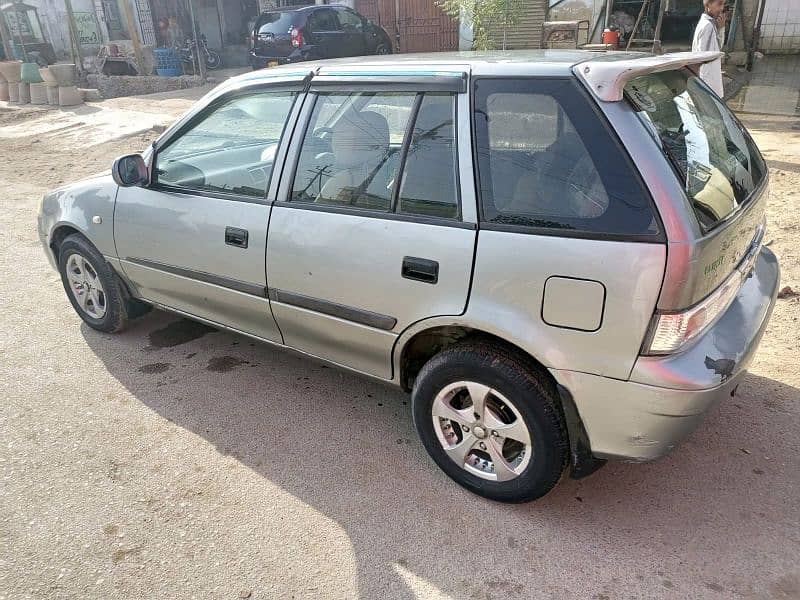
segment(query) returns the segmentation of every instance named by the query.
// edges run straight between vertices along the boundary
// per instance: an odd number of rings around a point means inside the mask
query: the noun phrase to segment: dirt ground
[[[415,438],[406,396],[390,388],[236,336],[155,311],[118,336],[100,334],[81,324],[37,241],[35,218],[39,200],[45,190],[108,168],[113,156],[143,148],[203,90],[180,93],[110,101],[70,111],[0,110],[0,549],[0,600],[7,598],[507,598],[800,598],[800,370],[798,366],[800,297],[780,299],[756,360],[737,397],[721,405],[683,446],[661,461],[648,465],[610,464],[588,479],[564,482],[541,502],[519,506],[500,505],[475,497],[453,484],[435,467]],[[781,260],[784,284],[800,291],[800,120],[749,116],[746,122],[771,165],[772,189],[767,240]]]

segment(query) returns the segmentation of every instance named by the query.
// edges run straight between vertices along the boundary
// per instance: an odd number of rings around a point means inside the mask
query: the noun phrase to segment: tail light
[[[643,355],[661,355],[674,353],[681,350],[710,326],[724,313],[733,301],[750,273],[759,254],[764,231],[763,225],[746,256],[742,259],[737,267],[717,289],[697,304],[683,311],[677,312],[655,312],[649,334],[643,348]]]
[[[291,37],[291,42],[293,47],[298,48],[304,45],[304,41],[301,29],[296,28],[292,28],[291,33],[290,31]]]

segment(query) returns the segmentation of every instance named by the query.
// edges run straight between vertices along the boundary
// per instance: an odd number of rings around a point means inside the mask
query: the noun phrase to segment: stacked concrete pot
[[[39,69],[40,74],[44,82],[47,100],[47,104],[50,105],[57,106],[59,103],[58,82],[48,67],[44,67]]]
[[[36,104],[46,104],[47,100],[46,91],[40,75],[37,63],[22,63],[21,68],[20,97],[20,103],[23,103],[23,98],[26,98],[29,103]]]
[[[55,78],[58,84],[59,105],[63,107],[77,105],[83,103],[82,97],[75,83],[76,76],[77,76],[75,64],[67,64],[58,63],[49,66],[49,69]]]
[[[9,102],[14,103],[19,103],[19,89],[21,66],[22,65],[21,61],[2,61],[0,64],[0,72],[7,83],[8,87]]]
[[[8,83],[4,76],[0,71],[0,101],[8,101],[9,99]]]

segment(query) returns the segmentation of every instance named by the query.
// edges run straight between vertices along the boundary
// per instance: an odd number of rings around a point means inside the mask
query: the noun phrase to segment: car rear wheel
[[[481,496],[504,502],[522,502],[536,499],[550,491],[560,479],[567,465],[569,444],[565,422],[551,384],[513,351],[488,342],[460,344],[444,350],[426,364],[415,381],[412,397],[414,423],[425,448],[440,468],[460,485]]]
[[[392,54],[391,49],[388,45],[384,44],[379,44],[376,49],[376,55],[387,55]]]
[[[97,330],[110,333],[122,331],[130,318],[134,318],[149,311],[151,306],[130,297],[122,282],[98,250],[85,238],[78,234],[73,234],[64,239],[59,248],[59,269],[64,288],[73,307],[80,317],[91,327]]]

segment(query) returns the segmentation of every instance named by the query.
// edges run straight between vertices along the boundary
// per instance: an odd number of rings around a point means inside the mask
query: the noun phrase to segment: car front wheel
[[[569,445],[565,422],[551,384],[513,351],[488,342],[460,344],[444,350],[426,364],[415,381],[412,397],[414,423],[425,448],[441,469],[458,483],[476,494],[502,502],[522,502],[536,499],[546,494],[558,483],[567,465]]]
[[[118,332],[124,329],[129,319],[145,313],[151,308],[147,305],[130,297],[121,281],[97,249],[85,238],[78,234],[73,234],[64,239],[59,248],[59,266],[62,282],[72,306],[78,314],[90,327],[103,332]]]

